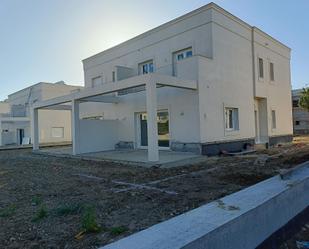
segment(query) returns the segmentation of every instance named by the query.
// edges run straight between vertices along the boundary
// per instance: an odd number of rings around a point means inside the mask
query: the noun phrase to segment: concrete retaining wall
[[[243,190],[166,221],[158,224],[138,233],[101,248],[102,249],[198,249],[212,248],[210,249],[246,249],[255,248],[294,217],[308,207],[309,203],[308,193],[309,185],[309,162],[296,170],[290,175],[282,180],[280,176],[276,176]]]

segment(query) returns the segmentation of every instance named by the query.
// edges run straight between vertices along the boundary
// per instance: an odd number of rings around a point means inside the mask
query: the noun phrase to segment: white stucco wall
[[[82,153],[93,152],[113,150],[115,146],[118,141],[118,134],[119,128],[117,120],[80,120],[80,134],[79,138],[80,152]]]
[[[162,74],[172,75],[172,70],[173,52],[175,52],[189,47],[193,47],[194,53],[210,57],[212,56],[212,50],[211,27],[210,23],[211,19],[211,12],[208,10],[200,12],[177,21],[172,21],[171,23],[145,33],[114,48],[105,51],[89,58],[83,61],[86,87],[91,87],[92,79],[99,76],[103,76],[103,83],[112,82],[112,72],[115,71],[115,66],[123,66],[131,68],[138,75],[138,64],[149,60],[153,59],[154,63],[155,71]]]
[[[199,86],[201,129],[201,138],[202,142],[209,142],[226,141],[247,138],[252,138],[255,136],[254,123],[253,87],[252,68],[251,43],[250,39],[251,35],[251,30],[246,26],[238,23],[219,13],[213,9],[213,18],[214,22],[212,28],[213,36],[213,59],[200,58],[199,75],[200,73]],[[226,107],[238,108],[239,114],[239,131],[226,131],[225,127],[224,108]]]
[[[255,29],[254,34],[255,39],[254,46],[256,64],[255,62],[256,71],[255,96],[259,98],[267,98],[268,120],[268,130],[269,136],[288,135],[293,134],[292,111],[291,82],[290,73],[291,75],[290,66],[290,49],[274,41],[261,31]],[[264,61],[264,79],[259,78],[258,71],[258,58],[262,58]],[[271,122],[272,120],[271,114],[272,110],[276,110],[277,128],[273,130]],[[269,62],[275,63],[274,64],[275,81],[270,81]]]
[[[69,142],[72,140],[71,133],[71,111],[63,110],[39,110],[39,139],[40,143],[50,143],[65,142]],[[53,137],[52,134],[52,128],[64,128],[64,136],[62,137]]]
[[[134,74],[138,74],[138,64],[149,60],[153,60],[156,73],[172,75],[173,69],[173,52],[192,47],[194,57],[179,62],[176,77],[198,81],[198,92],[184,90],[165,88],[158,89],[158,110],[169,109],[171,141],[187,143],[205,143],[255,138],[256,134],[254,111],[258,109],[255,104],[257,98],[267,98],[268,135],[272,136],[292,134],[292,119],[290,89],[290,69],[289,62],[290,50],[267,35],[228,13],[218,7],[212,7],[198,10],[141,35],[113,48],[83,60],[86,87],[91,87],[93,78],[100,76],[103,78],[103,84],[112,81],[112,76],[116,66],[122,66],[131,68]],[[104,112],[104,119],[119,120],[119,132],[118,137],[120,141],[132,141],[137,143],[135,113],[146,111],[144,92],[121,96],[120,104],[88,104],[88,110],[81,108],[85,113],[89,112],[98,113]],[[253,61],[257,60],[258,56],[263,56],[266,66],[266,61],[272,61],[275,65],[275,82],[271,82],[265,78],[265,82],[259,82],[253,75],[257,76],[257,62],[253,68]],[[224,107],[238,108],[239,118],[239,131],[226,131],[225,126]],[[271,110],[276,110],[277,122],[277,129],[271,129]],[[269,73],[265,67],[264,73],[267,77]],[[254,43],[251,39],[254,31]],[[254,44],[254,55],[252,45]]]

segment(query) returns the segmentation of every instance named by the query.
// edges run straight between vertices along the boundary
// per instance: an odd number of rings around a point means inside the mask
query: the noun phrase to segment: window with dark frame
[[[225,129],[228,131],[232,131],[239,130],[239,119],[238,108],[231,108],[227,107],[226,109],[225,107]]]
[[[276,111],[274,110],[272,110],[272,129],[276,129],[276,122],[277,124],[276,119]]]
[[[263,66],[264,62],[263,64],[263,59],[261,58],[258,59],[259,65],[259,78],[264,78],[264,70]]]
[[[146,74],[153,73],[154,71],[154,67],[153,60],[149,60],[151,61],[144,62],[139,64],[139,74]]]
[[[115,82],[116,80],[115,71],[113,71],[112,74],[112,82]]]
[[[270,71],[270,80],[273,81],[275,80],[274,69],[274,63],[270,62],[269,66],[270,68],[269,67]]]
[[[192,48],[191,47],[186,49],[185,49],[174,53],[176,60],[179,61],[185,59],[185,58],[189,58],[193,56]]]

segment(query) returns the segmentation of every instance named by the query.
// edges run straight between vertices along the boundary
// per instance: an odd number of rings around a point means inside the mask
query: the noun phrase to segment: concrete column
[[[71,131],[72,135],[72,140],[73,152],[72,150],[73,155],[77,155],[80,154],[80,127],[79,108],[79,101],[75,100],[72,100],[71,122],[72,127]]]
[[[159,160],[159,156],[158,137],[157,116],[157,99],[156,86],[156,82],[151,81],[146,83],[146,94],[147,116],[147,123],[148,145],[148,160],[152,162],[160,161]]]
[[[31,111],[31,137],[33,148],[33,150],[39,150],[39,132],[38,115],[38,109],[32,108]]]

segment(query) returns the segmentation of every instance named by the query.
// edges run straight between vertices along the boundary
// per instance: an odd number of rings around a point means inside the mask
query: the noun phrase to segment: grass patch
[[[41,204],[42,204],[43,201],[41,197],[39,196],[34,196],[31,201],[32,204],[38,206]]]
[[[45,206],[41,206],[37,213],[33,218],[32,220],[33,222],[37,222],[44,218],[48,216],[48,212]]]
[[[8,207],[1,209],[0,210],[0,216],[1,218],[5,218],[10,217],[14,215],[16,210],[16,205],[14,204],[9,205]]]
[[[113,235],[119,235],[129,230],[127,227],[121,226],[119,227],[113,227],[110,229],[110,233]]]
[[[92,233],[96,233],[101,231],[101,227],[98,224],[96,220],[96,215],[94,207],[88,206],[89,207],[85,207],[82,218],[82,228],[83,228],[85,232]]]
[[[70,203],[68,204],[64,204],[57,207],[55,211],[57,216],[65,216],[69,215],[76,214],[80,213],[82,206],[79,204],[74,204]]]

